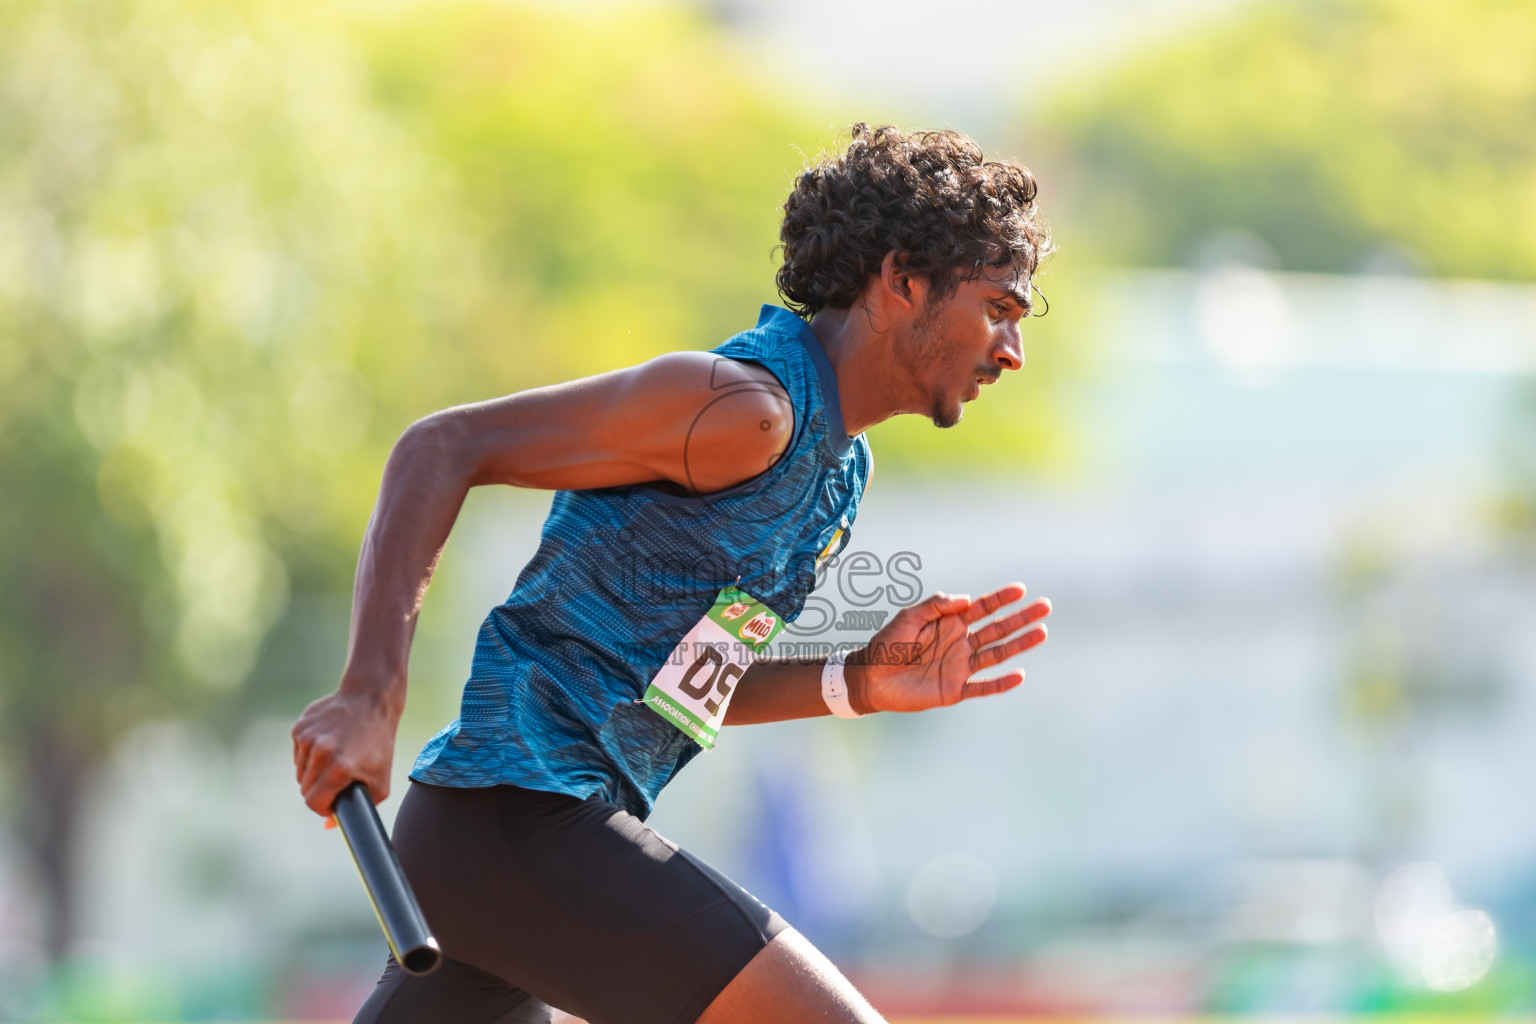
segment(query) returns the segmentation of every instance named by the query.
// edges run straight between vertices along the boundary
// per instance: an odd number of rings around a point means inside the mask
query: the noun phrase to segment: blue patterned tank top
[[[789,310],[764,305],[758,324],[712,350],[720,356],[761,364],[779,380],[792,404],[795,422],[790,446],[768,471],[731,489],[702,497],[684,497],[643,486],[556,492],[537,552],[522,571],[509,598],[483,620],[458,718],[426,743],[410,776],[425,783],[468,788],[506,784],[582,797],[600,796],[644,819],[661,789],[701,748],[638,699],[680,639],[708,611],[721,587],[736,583],[793,624],[815,585],[819,557],[845,546],[872,465],[867,440],[846,437],[833,369],[812,330]]]

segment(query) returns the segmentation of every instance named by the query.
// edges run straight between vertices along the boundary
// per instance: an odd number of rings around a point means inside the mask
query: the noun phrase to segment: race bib
[[[764,650],[784,625],[781,617],[745,592],[731,585],[720,592],[709,612],[687,632],[649,685],[642,701],[707,750],[713,747],[736,684],[760,652]]]

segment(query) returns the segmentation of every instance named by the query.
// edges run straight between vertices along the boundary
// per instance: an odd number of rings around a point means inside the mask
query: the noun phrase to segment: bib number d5
[[[707,750],[713,747],[739,678],[784,626],[782,618],[747,593],[732,586],[721,590],[709,612],[690,629],[648,686],[643,702]]]

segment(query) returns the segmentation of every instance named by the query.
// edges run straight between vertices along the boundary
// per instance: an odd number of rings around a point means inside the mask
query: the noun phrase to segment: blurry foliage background
[[[30,844],[52,900],[51,951],[67,949],[71,914],[68,866],[80,792],[116,735],[143,718],[184,714],[233,727],[258,711],[293,712],[331,685],[342,654],[351,568],[386,451],[404,425],[432,409],[636,362],[667,349],[708,347],[752,322],[771,289],[779,207],[795,172],[863,111],[826,124],[746,72],[716,29],[692,13],[617,8],[591,19],[491,2],[344,8],[279,0],[11,0],[0,8],[0,639],[0,756],[9,779],[4,808]],[[1181,264],[1214,228],[1243,228],[1269,241],[1286,269],[1352,269],[1385,248],[1440,275],[1536,276],[1536,11],[1524,0],[1312,0],[1259,6],[1070,92],[1038,119],[1014,124],[1003,152],[1035,163],[1063,251],[1041,282],[1055,310],[1028,325],[1031,375],[1005,385],[945,436],[916,420],[876,428],[881,471],[986,466],[999,472],[1050,472],[1072,462],[1053,404],[1082,370],[1087,261]]]
[[[675,11],[612,12],[598,22],[489,2],[346,10],[273,0],[233,3],[21,0],[0,10],[0,469],[7,497],[0,511],[0,736],[8,773],[26,782],[11,801],[51,893],[53,951],[67,948],[73,908],[68,870],[81,791],[114,737],[140,719],[179,714],[233,726],[262,708],[289,712],[330,686],[340,665],[351,567],[387,448],[406,423],[434,409],[637,362],[668,349],[709,347],[755,321],[758,303],[771,300],[779,206],[797,169],[835,137],[749,81],[700,17]],[[1044,408],[1015,419],[997,409],[992,439],[1019,456],[1044,451]]]
[[[1073,217],[1106,258],[1141,265],[1185,264],[1214,229],[1244,229],[1268,241],[1287,270],[1343,272],[1360,269],[1385,247],[1399,249],[1411,270],[1458,277],[1528,279],[1536,275],[1536,14],[1528,0],[1302,0],[1261,5],[1197,34],[1134,58],[1105,79],[1072,87],[1058,98],[1047,117],[1063,190],[1071,193]]]
[[[633,362],[670,347],[703,345],[735,331],[768,293],[777,196],[799,158],[788,142],[815,137],[735,82],[695,21],[683,17],[623,16],[575,35],[568,21],[494,5],[405,9],[374,18],[292,3],[25,3],[5,5],[0,26],[0,477],[5,483],[0,559],[6,583],[0,641],[3,750],[26,785],[16,807],[54,890],[54,950],[68,943],[69,891],[65,869],[79,790],[115,734],[142,717],[175,713],[235,722],[255,707],[292,709],[330,684],[345,637],[345,612],[322,614],[343,594],[385,452],[407,422],[435,408]]]

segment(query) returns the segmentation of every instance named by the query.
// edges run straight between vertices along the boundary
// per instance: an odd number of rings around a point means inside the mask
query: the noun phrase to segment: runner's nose
[[[1021,336],[1017,324],[1010,324],[1004,333],[1002,341],[994,348],[993,357],[994,363],[1002,370],[1016,370],[1023,367],[1025,359]]]

